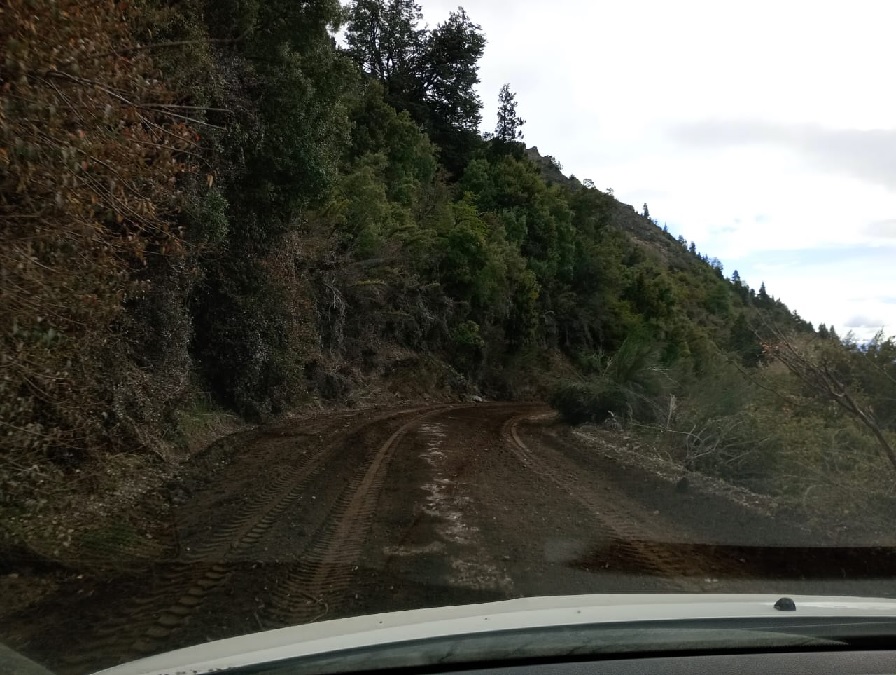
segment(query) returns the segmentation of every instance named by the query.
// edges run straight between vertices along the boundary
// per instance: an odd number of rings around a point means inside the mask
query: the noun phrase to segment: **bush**
[[[602,423],[611,417],[623,419],[629,414],[629,402],[625,391],[602,378],[585,382],[566,383],[558,387],[549,398],[550,404],[558,410],[565,421],[575,425],[589,422]]]
[[[631,420],[647,423],[655,420],[671,383],[665,371],[659,367],[656,347],[645,334],[633,333],[624,342],[617,352],[604,364],[602,356],[593,354],[580,357],[580,363],[589,370],[599,372],[587,381],[563,384],[550,396],[550,401],[567,421],[574,423],[593,422],[600,423],[612,417],[622,420]]]

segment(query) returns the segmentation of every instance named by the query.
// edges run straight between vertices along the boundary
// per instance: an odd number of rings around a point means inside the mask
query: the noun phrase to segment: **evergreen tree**
[[[422,100],[429,109],[428,129],[435,142],[441,144],[440,134],[447,130],[456,130],[477,133],[481,119],[482,103],[475,91],[475,86],[479,83],[478,63],[482,56],[486,42],[480,26],[473,23],[461,7],[425,36],[423,53],[418,66],[418,76]]]
[[[422,15],[420,8],[413,0],[355,0],[348,10],[348,24],[346,32],[347,52],[366,72],[384,84],[388,102],[402,109],[413,89],[424,41],[424,32],[417,27]]]
[[[520,128],[525,124],[525,120],[520,117],[517,112],[517,103],[515,99],[515,93],[510,90],[509,84],[504,84],[501,89],[499,95],[499,99],[498,120],[495,132],[495,136],[498,140],[506,143],[511,142],[519,141],[523,139],[523,134]]]
[[[482,104],[474,88],[479,82],[479,60],[485,47],[485,38],[480,27],[473,23],[463,8],[459,8],[431,31],[417,27],[422,17],[419,6],[411,0],[355,0],[349,8],[346,35],[347,52],[368,74],[382,82],[385,88],[387,102],[398,110],[407,110],[419,124],[423,125],[437,144],[444,145],[445,136],[451,132],[475,133],[480,126]]]
[[[407,110],[416,122],[426,130],[431,139],[442,151],[442,161],[453,174],[460,171],[477,143],[482,104],[475,90],[478,81],[478,63],[484,51],[485,39],[479,26],[473,23],[462,8],[450,14],[448,19],[431,30],[417,28],[422,15],[419,7],[411,0],[355,0],[349,8],[346,34],[347,52],[368,74],[383,82],[387,102],[400,111]]]
[[[643,210],[642,214],[644,218],[650,219],[650,214],[647,203],[643,203]]]

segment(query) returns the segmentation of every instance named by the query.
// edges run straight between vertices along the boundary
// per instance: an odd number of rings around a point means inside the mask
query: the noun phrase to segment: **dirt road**
[[[869,551],[859,560],[853,552],[818,547],[818,534],[748,510],[719,496],[677,491],[674,485],[642,471],[624,467],[577,444],[544,406],[529,404],[469,404],[337,413],[263,429],[212,448],[200,457],[176,490],[170,556],[101,573],[56,573],[53,593],[7,617],[0,631],[0,640],[62,673],[82,673],[149,654],[247,632],[364,613],[542,595],[613,592],[697,592],[854,593],[892,595],[894,559],[891,551]]]

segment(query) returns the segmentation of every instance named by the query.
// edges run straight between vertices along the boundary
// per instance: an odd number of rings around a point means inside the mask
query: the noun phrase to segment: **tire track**
[[[419,407],[386,413],[367,419],[360,425],[341,431],[317,451],[303,453],[300,460],[273,481],[267,490],[246,505],[242,514],[216,531],[210,539],[185,553],[184,559],[167,565],[159,574],[152,592],[131,598],[120,613],[99,623],[93,631],[91,638],[78,644],[76,653],[64,659],[65,669],[71,672],[81,672],[80,666],[98,661],[97,655],[113,654],[120,663],[162,651],[166,640],[199,611],[208,596],[229,582],[235,562],[247,556],[263,536],[288,508],[299,499],[309,483],[323,471],[334,452],[354,436],[374,425],[409,416],[415,416],[412,421],[402,426],[387,443],[397,441],[400,433],[428,415],[437,414],[448,405]],[[354,489],[363,490],[366,485],[358,484]],[[378,470],[381,460],[374,465]]]
[[[617,493],[611,499],[599,498],[572,474],[539,458],[520,437],[518,426],[521,421],[539,419],[545,416],[520,415],[510,419],[503,427],[502,434],[520,463],[539,477],[552,483],[578,502],[616,539],[622,552],[641,569],[649,570],[666,581],[677,590],[684,592],[701,592],[711,588],[694,579],[696,560],[685,559],[651,543],[662,541],[669,533],[633,516],[638,510],[637,505]]]
[[[329,517],[298,564],[290,571],[285,582],[277,588],[264,615],[266,623],[276,626],[292,625],[313,622],[332,612],[344,597],[352,582],[377,505],[389,464],[402,440],[412,428],[449,409],[453,411],[471,406],[452,406],[420,414],[404,424],[377,449],[365,467],[356,473],[342,492]]]

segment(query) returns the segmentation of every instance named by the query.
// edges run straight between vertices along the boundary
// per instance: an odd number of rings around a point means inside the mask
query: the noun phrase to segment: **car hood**
[[[790,596],[796,607],[795,611],[781,611],[775,608],[779,595],[602,594],[573,596],[537,597],[482,604],[393,612],[327,621],[251,634],[212,642],[149,657],[101,671],[105,675],[193,675],[368,647],[399,644],[422,640],[487,634],[502,631],[581,626],[589,624],[621,624],[657,621],[744,619],[843,618],[896,618],[896,600],[854,597]]]

